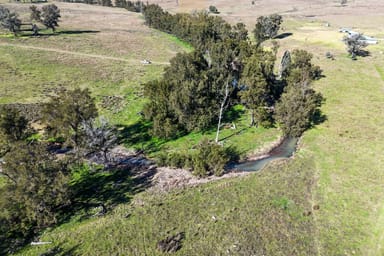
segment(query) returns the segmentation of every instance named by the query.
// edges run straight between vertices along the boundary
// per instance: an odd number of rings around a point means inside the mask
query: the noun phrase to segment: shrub
[[[193,173],[199,177],[203,177],[213,175],[219,176],[223,174],[225,164],[230,160],[230,156],[227,153],[226,149],[223,147],[206,139],[203,139],[198,146],[197,152],[193,155],[192,159],[193,167]]]
[[[219,13],[217,8],[216,7],[211,5],[210,7],[209,5],[209,12],[214,13]]]
[[[167,166],[175,168],[183,168],[191,170],[193,174],[200,177],[204,177],[208,176],[213,175],[219,176],[223,174],[224,168],[226,163],[230,161],[238,161],[239,156],[235,148],[231,147],[225,148],[207,139],[203,139],[197,146],[196,150],[192,152],[170,152],[172,153],[163,152],[157,155],[157,161],[156,161],[159,166]]]

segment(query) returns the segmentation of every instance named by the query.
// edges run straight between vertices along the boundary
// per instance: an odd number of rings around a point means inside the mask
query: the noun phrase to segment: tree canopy
[[[278,33],[281,24],[283,20],[281,16],[277,14],[273,14],[269,16],[260,16],[257,20],[255,27],[253,31],[257,44],[261,44],[265,40],[274,38]]]
[[[49,102],[45,104],[43,112],[44,114],[44,118],[52,134],[56,136],[63,136],[70,145],[79,148],[83,142],[84,136],[84,130],[83,123],[98,116],[98,112],[96,107],[94,98],[92,98],[90,90],[77,88],[73,90],[68,90],[64,89],[59,91],[57,95],[52,96]]]
[[[50,5],[45,5],[42,7],[41,14],[41,22],[48,28],[52,29],[53,33],[55,31],[56,27],[58,27],[59,18],[61,18],[60,11],[60,9],[54,4],[48,4]]]

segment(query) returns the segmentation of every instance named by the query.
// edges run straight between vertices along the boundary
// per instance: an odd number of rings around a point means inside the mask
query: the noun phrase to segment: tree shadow
[[[153,125],[149,122],[144,120],[141,120],[129,126],[120,125],[116,125],[119,131],[118,139],[119,137],[119,143],[127,146],[132,148],[132,147],[137,149],[141,152],[149,153],[160,150],[161,145],[165,143],[165,140],[154,137],[150,135],[150,131]]]
[[[322,110],[316,110],[312,117],[312,124],[313,124],[312,126],[318,125],[328,120],[327,116],[320,111]]]
[[[47,32],[43,32],[36,34],[38,35],[30,34],[22,34],[22,36],[27,37],[47,37],[65,35],[71,35],[90,34],[95,34],[100,32],[101,31],[93,30],[66,30],[64,31]]]
[[[69,256],[76,255],[75,253],[79,245],[74,246],[69,249],[65,250],[62,248],[62,244],[58,244],[60,245],[55,246],[52,248],[51,248],[45,252],[41,254],[38,255],[43,256],[56,256],[54,255]]]
[[[274,37],[274,39],[283,39],[289,37],[293,35],[293,33],[289,32],[284,32],[286,33],[282,33]]]
[[[371,56],[369,51],[361,49],[355,54],[358,56],[363,57],[367,57]]]
[[[73,190],[73,197],[72,204],[62,209],[58,223],[59,225],[69,221],[73,216],[77,215],[81,221],[88,218],[102,216],[119,204],[125,203],[129,203],[135,194],[143,191],[152,185],[152,179],[156,172],[156,168],[149,168],[149,166],[139,163],[147,160],[143,157],[137,156],[130,156],[114,166],[108,171],[102,171],[98,168],[87,171],[81,171],[77,176],[76,180],[71,183]]]

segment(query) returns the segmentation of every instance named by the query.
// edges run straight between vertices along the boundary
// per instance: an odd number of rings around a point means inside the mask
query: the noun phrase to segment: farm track
[[[130,58],[130,59],[114,57],[102,55],[92,54],[63,50],[62,49],[50,48],[39,47],[35,46],[25,45],[6,43],[0,43],[0,47],[16,47],[20,48],[27,49],[42,51],[54,52],[63,54],[67,54],[77,56],[89,58],[96,58],[106,60],[108,60],[126,62],[132,64],[136,64],[140,63],[141,60],[137,59],[134,59]],[[151,64],[160,65],[169,65],[169,62],[163,62],[151,61]]]

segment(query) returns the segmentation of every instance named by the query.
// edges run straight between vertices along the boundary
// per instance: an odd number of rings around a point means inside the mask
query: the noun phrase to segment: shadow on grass
[[[165,143],[165,140],[159,139],[154,137],[150,135],[150,131],[152,127],[151,123],[143,120],[138,121],[138,122],[128,126],[121,126],[123,125],[117,126],[119,133],[119,143],[125,145],[129,148],[135,148],[141,152],[145,152],[146,154],[154,152],[160,150],[161,145]]]
[[[287,32],[285,33],[283,33],[278,35],[273,38],[275,39],[283,39],[289,37],[293,35],[293,33]]]
[[[43,256],[56,256],[54,255],[68,256],[77,255],[75,254],[77,247],[78,249],[79,245],[74,246],[69,249],[65,250],[60,246],[62,245],[58,245],[51,248],[45,252],[41,254],[38,255]]]
[[[73,216],[77,216],[81,220],[93,217],[102,216],[119,204],[124,203],[129,203],[132,198],[135,194],[143,191],[152,185],[152,179],[156,172],[156,169],[151,169],[146,166],[140,166],[127,161],[127,163],[121,163],[108,171],[104,171],[97,169],[84,167],[77,170],[71,183],[73,194],[72,204],[65,208],[61,209],[59,224],[69,221]]]
[[[71,35],[90,34],[95,34],[100,32],[101,31],[91,30],[66,30],[64,31],[54,31],[56,32],[48,31],[42,31],[37,34],[39,35],[34,35],[31,33],[23,33],[18,36],[25,37],[47,37],[65,35]]]

